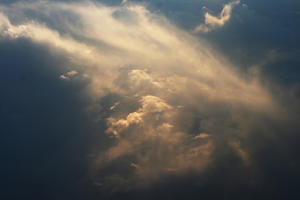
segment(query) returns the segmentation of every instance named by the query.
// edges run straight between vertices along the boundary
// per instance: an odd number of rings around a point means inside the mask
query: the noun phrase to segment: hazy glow
[[[219,107],[229,113],[233,120],[240,122],[242,114],[237,112],[237,108],[241,108],[247,112],[271,114],[277,107],[268,91],[263,88],[259,81],[259,77],[251,76],[242,78],[232,65],[200,39],[194,37],[189,33],[176,27],[164,17],[152,13],[142,6],[137,4],[123,2],[121,6],[109,7],[88,2],[82,4],[72,3],[54,3],[43,1],[36,3],[17,3],[10,7],[0,7],[0,36],[12,39],[26,38],[49,47],[56,51],[64,53],[75,66],[82,66],[83,75],[74,70],[64,74],[59,78],[67,79],[73,76],[82,76],[90,80],[89,94],[97,100],[109,93],[116,93],[138,103],[138,108],[134,111],[128,109],[128,113],[118,111],[118,107],[125,102],[116,102],[110,109],[115,112],[107,120],[107,133],[114,137],[116,144],[100,155],[95,164],[97,170],[111,162],[124,156],[130,156],[131,161],[127,166],[132,166],[135,170],[134,180],[141,180],[145,182],[159,178],[162,173],[181,173],[189,170],[202,171],[209,163],[214,147],[214,139],[210,135],[221,130],[225,133],[230,132],[215,110]],[[232,8],[238,1],[226,5],[218,18],[207,13],[205,22],[208,29],[222,26],[229,20]],[[201,120],[201,134],[196,135],[189,132],[191,124],[195,117],[188,107],[210,118]],[[238,142],[229,141],[243,159],[251,162]],[[25,10],[45,18],[45,23],[26,15]],[[20,19],[17,23],[13,23],[9,18],[13,15]],[[247,130],[241,122],[241,132]],[[47,24],[55,23],[56,29]],[[75,17],[77,20],[68,20],[68,17]],[[48,16],[60,16],[54,19]]]

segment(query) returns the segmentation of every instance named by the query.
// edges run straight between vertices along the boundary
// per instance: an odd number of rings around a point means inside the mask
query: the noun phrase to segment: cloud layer
[[[223,149],[219,146],[232,150],[246,166],[251,165],[251,157],[241,141],[250,133],[258,118],[274,118],[280,109],[270,92],[261,83],[258,73],[242,75],[221,55],[212,49],[206,42],[179,28],[162,16],[152,13],[140,4],[129,3],[111,7],[87,1],[83,3],[57,3],[41,1],[34,3],[19,3],[0,7],[0,38],[8,40],[25,39],[42,45],[68,58],[68,62],[77,68],[59,76],[64,80],[80,77],[88,81],[89,85],[86,94],[92,99],[89,110],[97,113],[108,124],[104,134],[111,136],[114,142],[109,148],[97,153],[91,167],[96,181],[106,184],[115,184],[121,187],[129,183],[133,186],[152,183],[158,180],[164,175],[174,174],[181,175],[191,171],[198,174],[204,171]],[[239,2],[234,2],[224,6],[219,18],[206,13],[205,28],[209,29],[223,26],[230,18],[232,7]],[[118,95],[118,100],[110,102],[109,116],[104,119],[98,105],[99,101],[110,94]],[[101,171],[111,167],[117,161],[123,165],[114,166],[117,170],[102,176]],[[128,168],[129,174],[118,172],[119,168]]]

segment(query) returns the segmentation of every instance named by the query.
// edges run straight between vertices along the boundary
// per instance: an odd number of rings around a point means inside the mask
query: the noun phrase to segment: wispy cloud
[[[188,170],[193,170],[199,172],[206,168],[212,157],[215,145],[216,135],[224,139],[241,134],[247,134],[251,122],[247,117],[259,114],[272,116],[277,106],[269,91],[264,88],[260,82],[258,76],[241,76],[225,58],[200,39],[175,26],[164,17],[152,13],[143,6],[134,3],[111,7],[89,2],[81,3],[64,3],[40,1],[36,3],[18,3],[11,6],[0,8],[0,37],[11,40],[22,38],[44,45],[52,50],[64,55],[71,63],[81,68],[85,78],[89,80],[88,94],[92,96],[95,102],[108,94],[117,94],[120,98],[110,110],[110,115],[107,119],[107,132],[116,142],[104,152],[100,152],[98,157],[93,164],[96,171],[101,169],[117,160],[127,158],[127,166],[132,167],[134,180],[152,181],[160,178],[162,174],[173,173],[181,174]],[[232,8],[238,1],[225,5],[219,18],[206,14],[206,25],[209,29],[223,26],[229,19]],[[233,145],[244,160],[246,160],[246,154],[240,145]],[[63,77],[82,76],[74,71],[69,71]],[[233,122],[238,125],[235,130],[230,126]],[[13,21],[10,16],[14,16],[18,21]],[[126,179],[123,173],[119,177]],[[76,20],[67,19],[74,16]],[[38,19],[32,16],[43,16]],[[59,16],[58,18],[48,16]],[[122,101],[123,97],[127,102]]]
[[[195,33],[200,32],[208,32],[217,28],[221,27],[225,25],[225,23],[229,21],[231,17],[231,13],[234,6],[240,3],[240,1],[238,0],[236,1],[234,1],[225,5],[224,6],[219,16],[214,16],[208,13],[209,12],[205,13],[205,24],[201,24],[197,26],[194,30]]]

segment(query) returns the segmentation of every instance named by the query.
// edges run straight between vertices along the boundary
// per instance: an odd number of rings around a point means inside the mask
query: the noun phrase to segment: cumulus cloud
[[[150,12],[143,6],[134,3],[111,7],[89,2],[79,3],[65,3],[40,1],[33,3],[17,3],[10,6],[0,8],[0,37],[11,40],[22,38],[44,45],[52,50],[64,55],[71,63],[81,68],[89,82],[88,93],[95,104],[102,98],[110,94],[117,94],[120,98],[109,107],[109,116],[105,119],[107,123],[106,133],[113,138],[114,143],[97,157],[92,165],[95,173],[118,160],[126,159],[125,166],[131,167],[134,178],[128,178],[123,174],[119,174],[117,180],[150,182],[159,178],[164,174],[172,173],[181,174],[190,170],[200,173],[210,162],[219,137],[227,143],[236,137],[242,137],[247,134],[257,114],[272,117],[277,110],[278,106],[267,89],[263,87],[258,76],[241,75],[230,62],[199,38],[196,38],[187,32],[178,28],[162,16]],[[222,26],[229,20],[232,8],[238,1],[225,5],[219,18],[206,14],[206,25],[209,29]],[[240,145],[233,144],[242,159],[247,160],[247,155]],[[61,75],[62,80],[77,75],[77,71],[71,71]],[[114,176],[107,175],[109,180],[116,177],[114,172]]]
[[[231,13],[234,6],[240,3],[240,1],[238,0],[236,1],[234,1],[225,5],[224,6],[219,16],[217,17],[212,15],[207,12],[206,14],[205,12],[205,24],[201,24],[197,26],[194,30],[194,32],[208,32],[217,28],[221,27],[225,25],[225,23],[229,21],[231,17]]]
[[[129,156],[132,163],[129,165],[135,168],[133,179],[139,180],[139,184],[143,183],[147,184],[158,178],[163,174],[174,172],[180,173],[189,170],[201,171],[209,163],[213,148],[213,144],[211,140],[204,140],[203,134],[195,140],[192,135],[181,132],[176,125],[176,118],[178,118],[179,110],[167,104],[164,100],[157,97],[148,95],[144,96],[140,99],[140,108],[136,111],[128,114],[125,118],[111,117],[108,120],[108,126],[107,133],[112,135],[118,139],[117,144],[106,151],[99,162],[100,166],[106,163],[123,156]]]

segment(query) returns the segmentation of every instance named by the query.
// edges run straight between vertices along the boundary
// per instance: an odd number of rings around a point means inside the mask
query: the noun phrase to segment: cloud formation
[[[207,12],[205,14],[205,24],[201,24],[197,26],[194,30],[195,33],[200,32],[208,32],[217,28],[219,28],[225,25],[225,23],[229,21],[231,17],[231,13],[234,6],[240,3],[240,1],[238,0],[236,1],[234,1],[225,5],[224,6],[219,16],[217,17],[212,15]]]
[[[141,81],[157,86],[161,84],[168,85],[169,90],[185,90],[185,86],[197,88],[199,94],[216,101],[234,101],[244,104],[257,106],[271,104],[267,92],[260,87],[258,82],[254,79],[247,81],[242,80],[229,64],[219,55],[202,42],[175,27],[163,17],[152,14],[143,7],[138,5],[133,5],[122,7],[107,7],[90,3],[78,4],[50,3],[41,3],[15,4],[14,9],[4,8],[5,12],[21,12],[30,11],[40,15],[45,15],[38,10],[46,10],[50,13],[59,15],[67,11],[79,18],[79,24],[75,24],[71,21],[63,20],[56,22],[60,27],[67,27],[68,34],[64,34],[52,29],[44,24],[33,20],[21,21],[16,25],[12,24],[7,16],[1,13],[1,35],[9,37],[13,39],[23,37],[52,47],[66,53],[70,60],[83,65],[94,66],[93,73],[87,74],[93,82],[95,93],[106,87],[100,84],[109,84],[109,88],[113,89],[113,81],[118,77],[120,67],[131,66],[153,71],[152,75],[140,71],[132,70],[129,75],[136,78],[131,84],[137,84]],[[45,23],[49,23],[56,19],[50,18]],[[154,84],[153,79],[159,79]],[[97,23],[93,22],[98,19]],[[101,83],[97,83],[102,79]]]
[[[108,126],[107,133],[112,134],[118,141],[117,145],[112,147],[105,153],[105,157],[102,157],[100,164],[126,156],[130,156],[132,161],[131,165],[136,169],[135,178],[143,183],[148,183],[158,178],[163,174],[173,172],[182,172],[186,170],[192,170],[200,171],[206,166],[209,161],[213,149],[213,145],[211,141],[205,137],[197,137],[197,141],[191,134],[190,136],[178,130],[175,123],[178,114],[178,108],[174,108],[158,97],[148,95],[142,97],[140,101],[140,107],[137,111],[129,113],[125,118],[112,117],[108,118]]]
[[[70,70],[72,71],[66,72],[66,73],[61,75],[60,78],[63,80],[70,80],[70,78],[78,74],[78,72],[74,70]]]
[[[94,174],[113,163],[125,159],[123,167],[129,167],[133,178],[129,178],[123,174],[108,174],[105,180],[111,180],[117,176],[117,180],[148,183],[157,180],[163,175],[171,173],[182,174],[188,171],[195,171],[199,173],[205,169],[213,158],[218,141],[223,141],[229,148],[233,148],[245,163],[251,161],[239,140],[249,133],[252,123],[258,115],[273,117],[278,107],[271,94],[260,82],[260,78],[256,75],[241,75],[234,66],[202,40],[179,28],[162,16],[150,12],[146,7],[134,3],[111,7],[91,2],[77,3],[64,3],[39,1],[34,3],[17,3],[7,7],[0,7],[0,37],[6,39],[13,40],[21,38],[43,45],[51,50],[63,54],[73,64],[80,68],[82,72],[70,71],[59,78],[66,79],[76,75],[88,80],[90,84],[87,92],[95,105],[108,94],[117,94],[120,98],[110,106],[109,117],[106,118],[107,126],[106,134],[111,135],[115,143],[103,152],[99,152],[97,157],[93,163]],[[229,20],[232,7],[239,2],[234,2],[224,6],[219,19],[206,13],[206,27],[213,28],[222,26]]]

